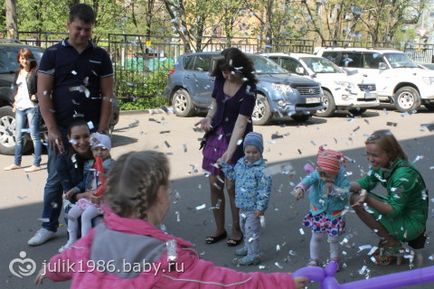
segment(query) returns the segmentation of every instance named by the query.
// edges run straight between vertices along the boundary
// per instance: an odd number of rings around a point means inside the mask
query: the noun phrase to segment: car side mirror
[[[378,66],[379,69],[382,70],[386,70],[387,68],[387,67],[386,63],[382,62],[380,62]]]
[[[304,75],[305,73],[305,69],[303,67],[299,66],[297,67],[296,67],[295,71],[297,74]]]

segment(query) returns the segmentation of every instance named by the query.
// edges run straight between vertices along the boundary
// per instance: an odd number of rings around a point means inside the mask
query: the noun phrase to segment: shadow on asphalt
[[[264,252],[263,263],[266,267],[261,271],[266,272],[280,271],[287,272],[295,271],[306,264],[309,252],[310,231],[304,228],[301,233],[301,220],[307,211],[308,203],[306,199],[297,202],[289,193],[300,178],[304,176],[303,167],[306,162],[315,160],[315,156],[307,156],[303,158],[268,164],[274,165],[291,163],[297,175],[290,180],[287,175],[278,174],[273,177],[273,192],[266,215],[266,224],[261,241],[261,246]],[[228,247],[222,242],[212,245],[206,245],[204,241],[206,235],[211,234],[214,228],[212,215],[209,209],[209,195],[208,180],[199,172],[192,172],[190,177],[174,180],[171,186],[173,191],[179,191],[180,199],[174,202],[166,221],[166,225],[170,233],[188,240],[196,245],[196,249],[203,259],[211,260],[217,264],[244,271],[259,271],[259,267],[237,268],[232,265],[233,249]],[[20,251],[25,251],[28,258],[34,259],[39,269],[42,261],[50,258],[66,240],[66,227],[60,228],[57,238],[40,247],[28,247],[26,242],[38,228],[42,204],[38,203],[33,205],[19,206],[0,210],[0,220],[2,220],[2,234],[0,282],[0,289],[24,289],[33,288],[33,276],[20,279],[10,273],[8,266],[11,260],[18,257]],[[359,271],[365,264],[370,271],[369,276],[372,277],[409,269],[408,260],[401,266],[376,267],[370,260],[366,250],[359,252],[359,246],[368,244],[376,245],[379,239],[357,219],[354,213],[350,212],[347,216],[347,230],[344,236],[349,240],[340,249],[347,267],[336,276],[341,283],[367,278],[366,274],[360,276]],[[434,165],[432,147],[434,135],[402,141],[403,148],[409,155],[409,159],[414,160],[418,155],[425,156],[414,164],[422,173],[429,188],[433,191],[434,185],[433,172],[430,168]],[[343,152],[357,163],[347,163],[347,169],[351,174],[350,179],[355,180],[359,177],[361,170],[367,171],[364,149],[360,148]],[[434,265],[433,261],[427,258],[432,254],[433,246],[429,241],[424,251],[426,267]],[[46,280],[41,288],[68,288],[70,283],[56,283]],[[433,225],[433,217],[430,212],[427,231],[432,237]],[[324,258],[328,252],[327,243],[323,243]],[[410,288],[432,288],[433,285],[421,285]],[[206,209],[197,210],[196,207],[206,203]],[[230,223],[229,213],[226,209],[226,224]],[[114,137],[117,146],[121,142]],[[315,284],[308,288],[318,288]],[[227,225],[228,232],[232,229]],[[176,163],[172,169],[176,170]]]

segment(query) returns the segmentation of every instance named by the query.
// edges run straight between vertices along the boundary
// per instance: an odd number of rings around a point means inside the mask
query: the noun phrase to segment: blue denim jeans
[[[40,136],[40,132],[39,128],[40,124],[40,116],[39,107],[35,105],[35,107],[22,110],[16,110],[15,122],[16,122],[16,131],[15,137],[16,141],[15,154],[15,165],[21,165],[22,156],[23,150],[23,146],[24,132],[26,131],[30,132],[31,138],[33,142],[34,152],[34,156],[33,165],[40,166],[41,160],[41,156],[42,146]],[[26,120],[28,123],[28,129],[25,129],[26,125]]]
[[[42,218],[48,219],[48,222],[43,222],[42,227],[46,229],[51,231],[56,232],[59,224],[59,217],[62,209],[63,195],[63,191],[60,180],[58,175],[56,166],[57,160],[60,155],[49,143],[48,146],[48,155],[47,170],[48,174],[44,190],[43,209]],[[63,143],[65,148],[68,148],[69,146],[66,135],[68,130],[59,128],[62,134]]]

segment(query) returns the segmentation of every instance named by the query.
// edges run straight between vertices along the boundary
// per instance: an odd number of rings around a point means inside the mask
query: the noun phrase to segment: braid
[[[144,151],[142,152],[132,152],[122,155],[115,163],[109,174],[105,196],[107,203],[115,213],[121,216],[146,219],[147,215],[147,211],[154,203],[160,186],[168,184],[169,172],[168,159],[161,153],[150,151]]]

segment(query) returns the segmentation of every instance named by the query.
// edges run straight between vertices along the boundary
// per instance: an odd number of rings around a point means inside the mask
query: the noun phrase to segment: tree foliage
[[[180,37],[186,51],[202,50],[207,47],[209,39],[204,36],[224,37],[229,43],[232,38],[240,36],[253,36],[270,45],[277,43],[283,38],[306,38],[326,40],[362,40],[377,43],[406,37],[405,32],[409,31],[407,37],[413,37],[415,28],[410,26],[419,22],[422,12],[426,7],[429,0],[255,0],[113,0],[13,0],[17,2],[18,31],[59,31],[64,32],[67,19],[67,12],[70,6],[79,2],[86,2],[95,9],[97,16],[95,35],[97,39],[105,38],[110,33],[144,34],[149,39],[156,36],[173,37]],[[1,9],[0,22],[5,28],[5,7]]]

